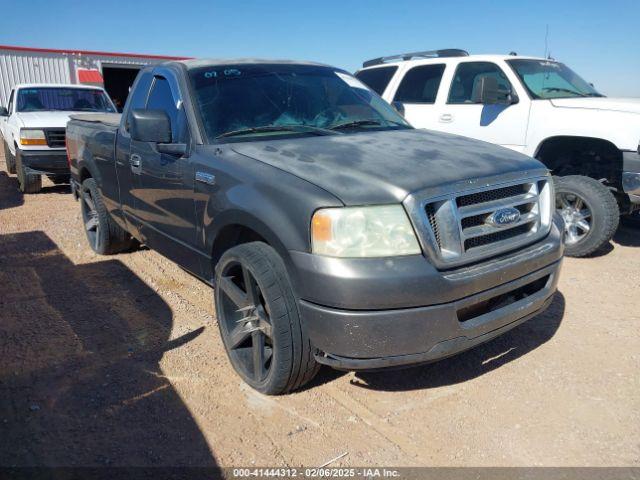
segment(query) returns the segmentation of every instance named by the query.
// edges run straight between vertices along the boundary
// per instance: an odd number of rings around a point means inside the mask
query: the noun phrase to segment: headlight
[[[311,229],[312,251],[316,254],[338,257],[378,257],[420,254],[421,250],[410,222],[404,209],[401,205],[329,208],[319,210],[313,215]]]
[[[21,145],[47,145],[45,134],[43,130],[33,129],[20,129],[20,141]]]

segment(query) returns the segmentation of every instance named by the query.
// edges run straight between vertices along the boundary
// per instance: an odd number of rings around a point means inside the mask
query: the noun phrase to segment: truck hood
[[[597,97],[580,97],[578,98],[572,98],[554,99],[550,100],[553,106],[558,107],[613,111],[640,114],[640,98],[619,98]]]
[[[78,112],[68,111],[41,111],[37,112],[21,112],[15,113],[21,122],[23,127],[28,128],[66,128],[66,125],[69,120],[70,115],[74,114],[78,114]]]
[[[232,148],[235,152],[265,163],[290,173],[320,187],[336,196],[346,205],[400,203],[410,194],[422,190],[440,189],[448,185],[450,189],[455,188],[452,184],[463,183],[467,185],[472,181],[484,178],[505,176],[504,180],[522,177],[534,171],[545,172],[544,166],[536,160],[513,151],[487,143],[458,136],[422,130],[412,129],[329,136],[322,136],[291,140],[276,140],[234,144]]]

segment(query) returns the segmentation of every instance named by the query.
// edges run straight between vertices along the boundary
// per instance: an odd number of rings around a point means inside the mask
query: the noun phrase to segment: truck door
[[[435,103],[439,93],[442,78],[447,65],[443,64],[435,64],[421,65],[410,68],[403,76],[391,101],[402,104],[405,117],[415,128],[438,129],[438,115]]]
[[[489,142],[522,151],[524,147],[528,122],[530,103],[525,92],[518,93],[501,67],[495,63],[486,61],[477,61],[473,62],[459,62],[450,82],[448,94],[439,104],[437,122],[437,129]],[[510,92],[514,103],[508,104],[496,104],[484,105],[477,102],[478,92],[482,77],[492,76],[497,80],[499,88],[505,92]]]
[[[7,108],[8,112],[8,116],[0,116],[0,132],[6,143],[10,146],[11,140],[10,135],[7,126],[9,118],[12,114],[14,93],[12,89],[9,99]]]
[[[145,108],[147,99],[153,78],[152,72],[148,70],[140,73],[133,85],[132,92],[127,101],[118,134],[115,149],[116,160],[115,165],[117,175],[120,200],[125,219],[128,225],[128,230],[138,238],[141,238],[141,221],[137,213],[136,202],[141,186],[139,171],[135,166],[131,165],[131,138],[129,132],[130,115],[132,110]]]
[[[174,155],[158,152],[156,144],[131,140],[130,159],[133,167],[139,174],[140,187],[136,194],[135,203],[136,214],[141,222],[143,240],[151,247],[191,271],[199,271],[199,256],[195,247],[197,236],[195,220],[194,175],[192,163],[187,155]],[[172,133],[172,143],[190,145],[190,133],[180,90],[174,76],[168,71],[160,67],[154,71],[154,76],[145,109],[165,111],[171,121]]]

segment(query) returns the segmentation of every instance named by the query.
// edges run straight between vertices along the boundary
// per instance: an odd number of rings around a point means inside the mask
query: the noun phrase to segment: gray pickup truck
[[[365,370],[425,363],[453,355],[495,337],[542,312],[549,304],[556,289],[563,251],[561,219],[553,211],[553,186],[547,169],[536,160],[496,146],[453,135],[416,130],[376,94],[344,70],[312,63],[246,60],[228,61],[188,60],[143,69],[136,80],[122,115],[77,115],[68,124],[67,141],[74,193],[79,201],[89,243],[98,254],[120,253],[140,241],[215,288],[214,298],[220,330],[231,364],[251,387],[268,394],[286,393],[310,381],[322,363],[343,370]]]

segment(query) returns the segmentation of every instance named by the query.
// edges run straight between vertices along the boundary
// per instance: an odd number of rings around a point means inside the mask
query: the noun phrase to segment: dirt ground
[[[323,369],[317,379],[303,391],[284,397],[265,397],[244,386],[228,364],[218,332],[211,289],[148,249],[110,257],[95,256],[86,243],[77,203],[64,187],[46,183],[43,193],[24,197],[18,192],[15,176],[8,176],[0,158],[0,466],[90,466],[121,465],[317,466],[346,452],[333,466],[640,466],[640,225],[623,226],[606,252],[590,259],[566,259],[556,300],[547,312],[489,343],[451,359],[418,368],[382,373],[353,374]]]

